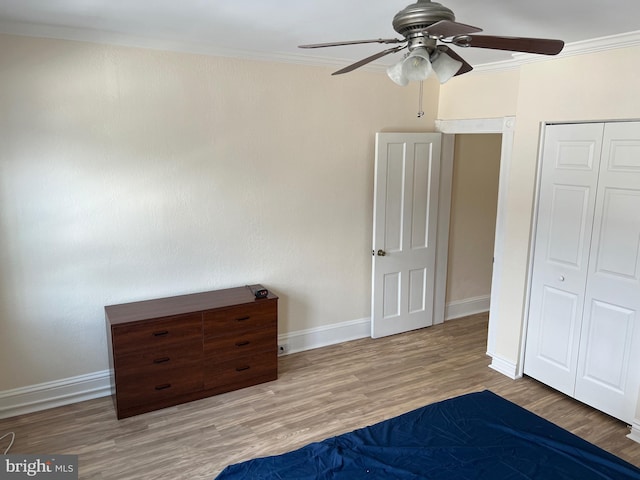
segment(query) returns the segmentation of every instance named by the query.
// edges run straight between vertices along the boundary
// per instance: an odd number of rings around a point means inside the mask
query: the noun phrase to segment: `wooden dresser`
[[[266,298],[256,299],[249,287],[234,288],[109,306],[105,307],[109,345],[110,363],[114,378],[116,414],[119,419],[277,379],[277,296],[270,292]],[[263,286],[253,285],[253,290]]]

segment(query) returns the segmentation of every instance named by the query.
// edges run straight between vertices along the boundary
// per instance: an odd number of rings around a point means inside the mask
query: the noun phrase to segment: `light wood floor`
[[[80,479],[212,479],[226,465],[255,457],[282,453],[309,443],[375,423],[430,403],[465,393],[488,389],[544,417],[640,467],[640,445],[626,438],[627,426],[528,378],[513,381],[489,368],[489,359],[486,355],[487,315],[476,315],[418,331],[377,340],[364,339],[306,352],[280,357],[278,381],[118,421],[110,398],[103,398],[0,421],[0,435],[12,430],[18,435],[10,453],[79,454]],[[3,441],[0,451],[7,447]]]

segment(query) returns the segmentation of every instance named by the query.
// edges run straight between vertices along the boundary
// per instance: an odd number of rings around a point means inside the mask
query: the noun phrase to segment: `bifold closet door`
[[[640,121],[599,124],[553,125],[546,127],[542,163],[524,369],[526,374],[617,418],[629,422],[634,420],[640,383]]]
[[[551,125],[546,128],[542,156],[542,165],[530,301],[530,306],[524,368],[526,374],[568,395],[574,394],[581,326],[591,238],[604,124],[585,124],[578,127],[574,125]]]
[[[634,417],[640,384],[640,128],[640,122],[620,122],[605,125],[587,280],[575,392],[575,398],[630,423]]]

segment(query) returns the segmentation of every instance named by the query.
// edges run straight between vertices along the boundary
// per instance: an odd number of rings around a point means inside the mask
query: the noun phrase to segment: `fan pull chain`
[[[419,92],[419,100],[417,117],[421,119],[424,115],[423,106],[423,81],[420,81]]]

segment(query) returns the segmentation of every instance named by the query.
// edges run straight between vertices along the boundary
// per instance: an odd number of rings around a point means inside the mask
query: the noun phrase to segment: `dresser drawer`
[[[204,389],[222,387],[227,385],[240,384],[246,384],[250,381],[255,381],[255,384],[277,379],[277,353],[274,351],[249,356],[226,362],[219,362],[215,359],[205,358],[204,383]]]
[[[202,345],[202,341],[200,338],[176,344],[160,346],[152,350],[142,349],[136,352],[120,355],[113,359],[118,377],[121,378],[134,375],[146,374],[153,375],[159,372],[188,365],[188,364],[201,362],[203,352]]]
[[[207,358],[221,362],[251,355],[263,352],[277,352],[277,327],[274,325],[265,328],[254,330],[244,330],[238,334],[234,332],[229,334],[205,339],[204,344],[204,354]]]
[[[202,363],[195,362],[190,365],[184,365],[179,368],[168,369],[152,374],[131,375],[123,378],[119,377],[116,381],[117,402],[122,406],[149,404],[169,398],[201,390],[203,386],[203,380]]]
[[[203,314],[204,337],[221,335],[230,332],[241,332],[273,325],[277,325],[277,302],[274,300],[256,300],[255,302],[217,310],[206,311]]]
[[[137,323],[112,326],[112,342],[115,355],[130,353],[145,349],[158,350],[179,342],[198,339],[202,339],[202,320],[201,313],[170,317]]]

